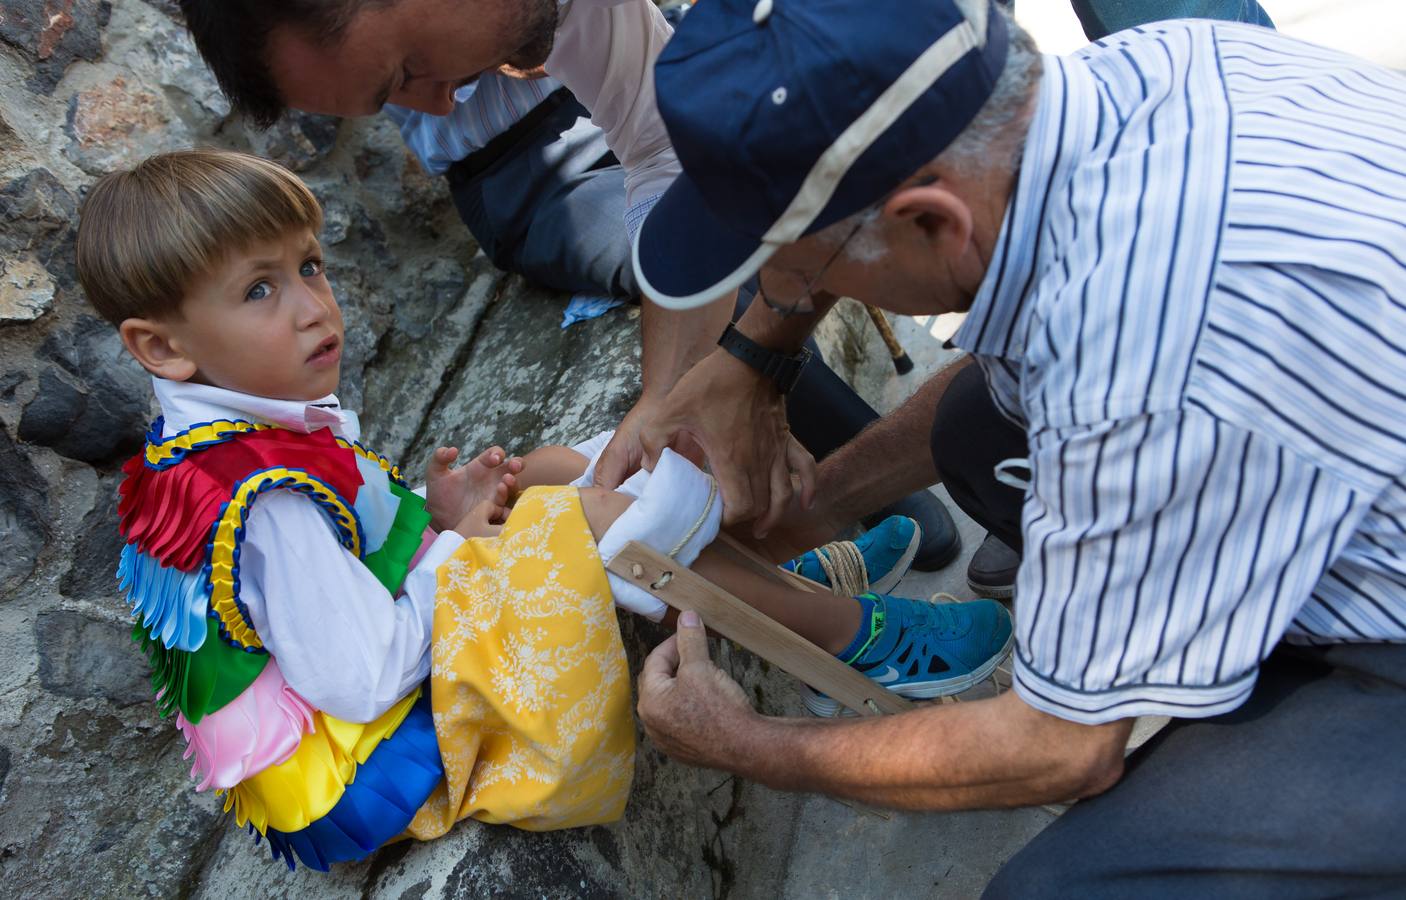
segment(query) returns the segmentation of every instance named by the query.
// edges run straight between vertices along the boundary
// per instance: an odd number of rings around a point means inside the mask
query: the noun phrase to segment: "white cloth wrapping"
[[[681,456],[666,448],[652,472],[639,471],[617,489],[637,499],[614,523],[597,543],[601,559],[607,562],[630,541],[638,541],[686,566],[691,565],[702,550],[716,538],[721,524],[722,504],[713,478]],[[612,573],[606,572],[617,606],[656,621],[661,620],[669,607],[643,589]],[[571,484],[580,487],[592,484],[596,460],[614,432],[606,432],[572,448],[590,460],[584,474]]]

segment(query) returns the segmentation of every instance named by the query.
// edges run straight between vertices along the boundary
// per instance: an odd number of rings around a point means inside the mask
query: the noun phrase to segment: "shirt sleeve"
[[[1342,482],[1268,438],[1238,428],[1195,408],[1038,432],[1031,437],[1031,484],[1024,506],[1024,554],[1017,580],[1015,687],[1026,703],[1054,715],[1090,725],[1143,714],[1201,718],[1226,712],[1240,705],[1252,690],[1259,663],[1278,642],[1366,510],[1361,498]]]
[[[340,545],[324,515],[309,500],[287,491],[273,491],[259,498],[249,514],[240,556],[240,596],[267,649],[275,657],[287,682],[316,708],[350,722],[367,722],[377,718],[428,676],[437,569],[464,540],[454,532],[441,533],[403,583],[403,593],[395,599],[353,554]]]
[[[653,64],[672,31],[652,0],[572,0],[565,8],[555,36],[554,48],[545,65],[547,73],[566,86],[591,113],[593,123],[603,130],[608,145],[624,167],[627,210],[662,192],[681,171],[656,105],[653,78]]]

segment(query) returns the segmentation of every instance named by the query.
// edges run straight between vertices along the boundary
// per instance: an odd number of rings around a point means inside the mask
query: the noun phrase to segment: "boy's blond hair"
[[[78,277],[90,302],[101,315],[116,325],[129,318],[171,318],[179,315],[180,302],[194,280],[216,267],[228,253],[239,251],[258,241],[277,239],[293,229],[306,227],[316,234],[322,225],[322,210],[311,192],[296,176],[271,161],[232,151],[201,149],[162,154],[146,159],[131,170],[109,174],[94,185],[82,207],[76,252]]]

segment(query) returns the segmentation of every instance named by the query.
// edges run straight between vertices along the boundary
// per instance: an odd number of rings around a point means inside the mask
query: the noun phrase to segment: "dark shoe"
[[[905,516],[917,521],[922,537],[912,564],[913,569],[926,572],[935,571],[951,563],[960,553],[962,543],[950,514],[940,499],[926,489],[914,493],[880,510],[862,521],[866,529],[873,528],[891,516]]]
[[[988,534],[970,561],[967,572],[967,579],[970,587],[977,595],[1001,599],[1013,598],[1016,576],[1020,562],[1020,555],[992,534]]]

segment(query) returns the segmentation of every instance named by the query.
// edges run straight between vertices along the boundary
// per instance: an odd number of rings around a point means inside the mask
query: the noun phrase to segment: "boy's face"
[[[338,383],[343,339],[343,319],[323,270],[321,249],[311,230],[297,229],[276,240],[260,242],[228,255],[222,263],[193,283],[183,299],[178,318],[155,323],[164,334],[167,357],[156,368],[133,347],[134,354],[155,374],[178,380],[189,380],[269,398],[312,401],[335,391]]]

